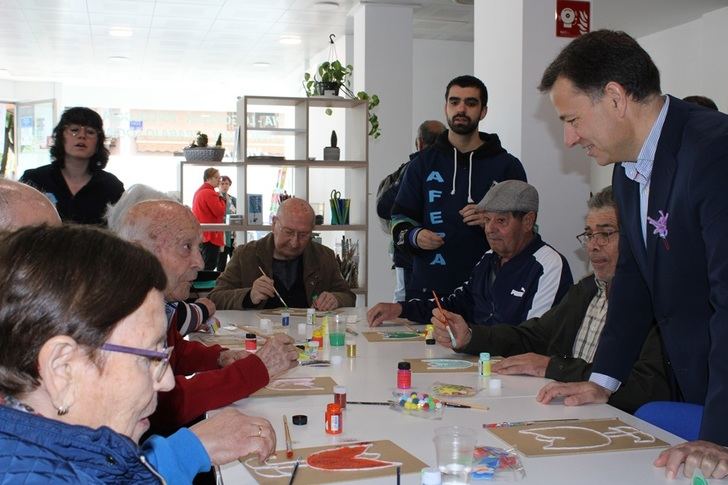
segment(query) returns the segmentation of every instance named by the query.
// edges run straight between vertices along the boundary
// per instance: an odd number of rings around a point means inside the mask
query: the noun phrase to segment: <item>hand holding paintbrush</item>
[[[437,306],[433,311],[433,316],[431,320],[435,331],[435,338],[438,343],[446,348],[457,349],[464,347],[469,343],[472,335],[469,326],[460,315],[446,311],[442,307],[437,294],[433,291],[434,300]]]
[[[250,299],[253,304],[257,305],[262,301],[277,296],[285,307],[288,308],[288,305],[275,288],[273,279],[269,277],[259,265],[258,268],[262,276],[254,281],[250,291]]]

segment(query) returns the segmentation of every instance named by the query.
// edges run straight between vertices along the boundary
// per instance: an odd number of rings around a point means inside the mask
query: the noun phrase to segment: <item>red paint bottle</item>
[[[329,434],[341,434],[343,430],[343,420],[341,408],[338,404],[334,403],[329,403],[326,410],[325,417],[325,432]]]
[[[403,361],[398,363],[397,382],[397,389],[409,389],[411,386],[411,366],[409,362]]]
[[[257,350],[257,338],[256,334],[252,333],[246,333],[245,338],[245,342],[244,347],[246,351],[253,351]]]
[[[339,405],[341,409],[346,409],[346,403],[347,399],[346,394],[346,386],[334,386],[333,390],[334,394],[334,402]]]

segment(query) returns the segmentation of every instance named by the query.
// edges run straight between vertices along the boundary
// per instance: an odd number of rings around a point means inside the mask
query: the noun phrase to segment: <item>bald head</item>
[[[305,220],[310,220],[311,228],[312,230],[315,219],[315,215],[314,211],[308,202],[303,199],[292,197],[282,202],[279,207],[276,216],[279,218],[284,218],[286,219],[293,218]]]
[[[272,230],[274,241],[274,258],[284,260],[291,260],[300,256],[311,241],[311,235],[315,222],[315,213],[307,201],[297,198],[291,198],[282,202],[273,221]]]
[[[34,188],[22,183],[6,179],[0,178],[0,230],[14,230],[22,227],[41,224],[60,225],[61,221],[57,211],[48,198]]]
[[[418,151],[421,151],[435,143],[437,138],[446,128],[442,122],[435,120],[426,120],[419,126],[416,141],[416,147]]]
[[[177,301],[186,299],[189,295],[190,285],[203,265],[199,249],[201,234],[200,224],[189,209],[176,201],[164,200],[147,200],[136,204],[129,208],[121,219],[117,232],[121,238],[138,243],[154,254],[162,264],[168,279],[168,286],[165,292],[166,301]]]

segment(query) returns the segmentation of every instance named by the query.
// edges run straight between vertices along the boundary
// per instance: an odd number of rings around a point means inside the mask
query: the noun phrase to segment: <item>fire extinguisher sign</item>
[[[590,32],[590,23],[591,19],[590,10],[590,2],[586,1],[570,0],[557,0],[555,16],[556,18],[556,37],[576,37]]]

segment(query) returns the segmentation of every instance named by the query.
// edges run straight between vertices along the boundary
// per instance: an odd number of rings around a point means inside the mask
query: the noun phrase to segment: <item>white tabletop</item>
[[[472,373],[412,373],[413,390],[428,392],[432,383],[439,381],[464,384],[484,389],[474,397],[460,400],[490,407],[486,410],[446,408],[442,420],[430,420],[401,414],[384,406],[348,405],[343,415],[343,434],[334,436],[324,433],[323,418],[326,404],[333,401],[331,396],[321,396],[249,398],[236,402],[234,406],[247,414],[265,417],[271,422],[278,436],[278,450],[284,446],[282,415],[306,414],[309,418],[307,426],[290,426],[294,450],[298,448],[356,441],[388,439],[429,465],[435,466],[434,428],[457,424],[477,429],[479,445],[509,446],[481,427],[486,423],[513,421],[571,418],[619,418],[672,444],[680,442],[679,438],[608,405],[569,407],[559,404],[543,405],[536,402],[534,396],[548,379],[520,376],[496,376],[502,380],[502,391],[494,393],[488,390],[487,379]],[[299,367],[287,373],[285,377],[310,376],[330,376],[339,384],[347,386],[347,401],[383,401],[390,399],[395,388],[397,362],[409,358],[452,357],[457,355],[439,346],[428,346],[423,341],[369,343],[361,333],[368,330],[363,309],[346,309],[345,314],[358,314],[358,323],[348,327],[360,333],[357,337],[347,334],[347,341],[357,344],[357,357],[348,359],[344,348],[324,349],[323,358],[342,355],[341,364],[325,368]],[[653,468],[652,462],[660,451],[654,449],[623,452],[613,452],[521,459],[528,475],[519,483],[532,484],[636,484],[689,483],[688,479],[666,480],[663,469]],[[226,485],[256,483],[242,464],[236,462],[221,467],[221,479]],[[260,317],[254,312],[220,311],[217,315],[223,324],[232,324],[257,326]],[[306,318],[292,318],[288,333],[299,341],[305,337],[298,333],[299,324]],[[402,475],[402,484],[419,484],[419,474]],[[366,480],[366,483],[395,483],[394,473],[392,477]],[[267,316],[275,325],[280,318]]]

